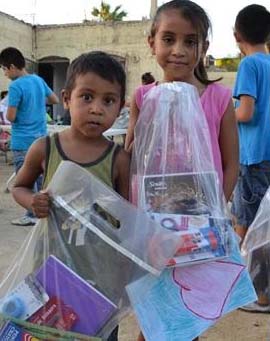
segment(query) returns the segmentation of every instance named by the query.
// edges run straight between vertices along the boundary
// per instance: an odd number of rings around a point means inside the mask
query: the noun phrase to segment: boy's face
[[[64,107],[70,111],[71,119],[71,126],[75,128],[88,137],[94,137],[101,136],[103,132],[110,128],[119,114],[121,107],[121,88],[119,84],[115,82],[111,82],[102,78],[94,72],[90,72],[76,77],[75,84],[70,94],[64,91],[63,95]]]
[[[2,65],[1,67],[3,71],[5,76],[10,79],[13,80],[17,78],[18,78],[18,69],[12,64],[11,63],[10,67],[7,67]]]

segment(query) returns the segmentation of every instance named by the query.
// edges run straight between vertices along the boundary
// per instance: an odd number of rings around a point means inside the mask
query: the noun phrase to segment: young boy
[[[236,100],[236,116],[238,123],[240,142],[240,174],[234,195],[232,211],[236,219],[236,231],[242,240],[245,236],[248,228],[251,224],[255,216],[264,195],[270,184],[270,82],[270,55],[267,54],[266,47],[266,43],[270,33],[270,14],[265,7],[255,4],[243,8],[238,14],[236,18],[234,35],[240,50],[244,57],[239,66],[233,95]],[[259,298],[257,303],[251,305],[249,310],[259,311],[263,312],[270,311],[269,301],[265,294],[257,292]]]
[[[13,161],[16,174],[23,164],[26,153],[32,143],[38,138],[46,135],[47,131],[46,120],[46,101],[50,104],[54,104],[58,103],[58,98],[48,86],[42,78],[34,74],[28,74],[25,67],[25,58],[19,50],[13,47],[8,47],[1,51],[0,56],[0,64],[6,77],[12,81],[9,87],[8,96],[8,105],[6,117],[12,123],[11,145],[11,149],[13,153]],[[27,211],[23,217],[13,220],[12,224],[21,226],[34,225],[35,221],[34,217],[31,211]]]
[[[45,189],[62,160],[69,160],[78,164],[99,178],[127,199],[128,195],[129,173],[129,155],[117,145],[103,136],[104,132],[112,126],[124,103],[125,95],[125,84],[126,80],[125,73],[120,63],[105,53],[97,51],[83,54],[74,60],[69,67],[65,87],[62,94],[65,109],[70,110],[71,120],[71,126],[65,130],[46,138],[40,138],[30,148],[26,156],[24,164],[18,173],[13,191],[13,195],[16,201],[24,207],[32,210],[37,217],[42,218],[47,217],[49,212],[49,195],[46,191],[35,193],[30,189],[40,174],[44,173],[43,189]],[[113,341],[117,340],[117,327],[111,335],[108,340]]]

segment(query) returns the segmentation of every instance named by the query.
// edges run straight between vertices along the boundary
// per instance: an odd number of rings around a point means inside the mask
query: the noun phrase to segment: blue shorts
[[[24,162],[25,157],[27,152],[26,150],[13,150],[13,160],[15,172],[18,173],[19,170],[22,166]]]
[[[14,169],[16,173],[17,174],[24,162],[25,157],[27,153],[27,151],[23,150],[13,150],[13,157]],[[34,191],[37,192],[41,190],[42,187],[42,183],[43,179],[41,175],[37,180],[34,186]]]
[[[267,190],[270,185],[270,161],[264,161],[260,163],[247,166],[245,165],[240,165],[240,172],[237,184],[234,193],[232,208],[232,214],[237,218],[237,224],[247,228],[251,225],[255,217],[260,204]]]

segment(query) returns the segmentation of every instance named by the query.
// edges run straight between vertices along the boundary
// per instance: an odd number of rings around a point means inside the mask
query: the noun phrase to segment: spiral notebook
[[[72,270],[56,257],[51,254],[37,273],[36,277],[43,286],[49,296],[50,297],[55,296],[71,307],[78,317],[78,320],[73,327],[72,330],[73,331],[92,336],[95,336],[107,322],[117,308],[115,304],[95,288]]]

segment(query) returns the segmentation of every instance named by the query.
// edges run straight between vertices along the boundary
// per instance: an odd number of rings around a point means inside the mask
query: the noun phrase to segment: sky
[[[14,16],[17,18],[33,24],[50,24],[79,23],[86,19],[90,20],[94,18],[91,15],[92,8],[100,6],[101,0],[9,0],[0,0],[0,11]],[[237,56],[238,50],[233,37],[233,27],[235,18],[238,12],[244,7],[250,4],[255,3],[265,6],[270,11],[270,0],[224,0],[193,0],[205,9],[209,16],[212,23],[212,34],[210,38],[210,45],[208,53],[213,55],[216,58]],[[105,2],[110,4],[112,9],[118,5],[122,5],[121,9],[129,13],[125,20],[140,20],[144,17],[149,17],[150,7],[150,0],[105,0]],[[168,1],[159,0],[158,5]]]

